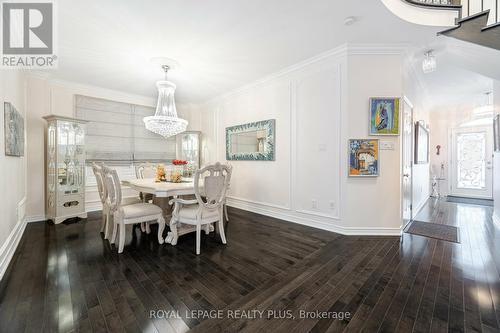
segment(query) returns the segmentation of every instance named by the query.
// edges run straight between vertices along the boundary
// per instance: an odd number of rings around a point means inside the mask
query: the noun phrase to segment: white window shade
[[[154,114],[154,108],[77,95],[75,100],[76,108],[76,117],[88,121],[86,139],[86,153],[88,161],[123,162],[146,161],[167,161],[175,158],[175,138],[166,139],[145,129],[142,118]]]

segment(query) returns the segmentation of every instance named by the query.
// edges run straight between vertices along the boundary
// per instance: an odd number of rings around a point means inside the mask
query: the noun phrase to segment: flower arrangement
[[[173,165],[184,165],[188,164],[188,162],[184,160],[180,160],[174,159],[172,162]]]
[[[158,164],[156,168],[156,177],[155,182],[162,182],[166,181],[166,173],[164,165],[160,164]]]

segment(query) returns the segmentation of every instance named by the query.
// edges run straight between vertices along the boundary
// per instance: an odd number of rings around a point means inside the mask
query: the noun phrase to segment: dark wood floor
[[[402,239],[395,237],[347,237],[232,209],[227,229],[228,246],[223,246],[215,235],[203,236],[202,241],[202,255],[194,256],[194,239],[191,235],[182,237],[176,247],[156,244],[155,235],[145,236],[136,228],[133,238],[131,230],[124,253],[120,255],[99,235],[99,216],[92,216],[85,222],[56,226],[44,223],[29,224],[6,276],[0,284],[0,332],[184,332],[190,329],[194,332],[378,332],[426,332],[499,331],[500,307],[500,227],[492,224],[490,207],[447,203],[446,209],[428,209],[442,220],[459,225],[462,243],[458,244],[405,234]],[[332,316],[350,313],[349,318],[339,319],[300,318],[301,311],[323,311]],[[153,318],[151,311],[160,317],[163,310],[173,318]],[[257,318],[233,318],[239,314]],[[202,318],[219,315],[220,319]],[[235,312],[246,309],[253,312]]]

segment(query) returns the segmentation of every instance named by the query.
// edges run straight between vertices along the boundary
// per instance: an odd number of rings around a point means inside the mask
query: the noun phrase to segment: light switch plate
[[[395,149],[395,145],[394,142],[388,141],[381,141],[380,144],[380,149],[383,150],[393,150]]]

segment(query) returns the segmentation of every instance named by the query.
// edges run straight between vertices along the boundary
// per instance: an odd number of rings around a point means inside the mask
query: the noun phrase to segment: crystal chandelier
[[[158,100],[155,115],[153,116],[144,117],[143,119],[146,128],[150,131],[158,134],[166,138],[176,135],[186,130],[188,123],[185,119],[178,118],[176,109],[174,96],[176,87],[174,83],[167,81],[167,73],[170,68],[167,64],[162,66],[165,73],[165,80],[156,82],[156,84],[158,91]]]
[[[436,58],[433,52],[433,50],[428,50],[424,55],[425,57],[422,63],[422,69],[425,74],[427,74],[431,73],[435,71],[437,67],[437,63]]]

